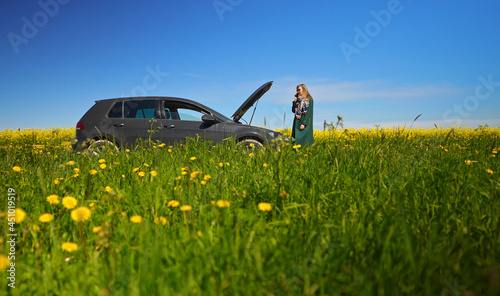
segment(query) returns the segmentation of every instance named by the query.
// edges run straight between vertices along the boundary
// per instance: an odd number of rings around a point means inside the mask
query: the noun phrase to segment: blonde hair
[[[306,85],[304,84],[299,84],[297,87],[297,88],[300,87],[302,88],[303,92],[302,91],[303,97],[307,100],[313,100],[312,96],[310,94]]]

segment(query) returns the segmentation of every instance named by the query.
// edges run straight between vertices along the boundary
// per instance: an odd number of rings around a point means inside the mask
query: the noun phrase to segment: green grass
[[[415,132],[407,130],[374,132],[349,131],[321,138],[311,148],[284,146],[280,149],[246,150],[231,142],[216,146],[192,140],[182,146],[138,148],[133,151],[91,157],[61,148],[61,142],[47,142],[43,148],[33,150],[36,138],[19,139],[17,147],[6,142],[2,144],[0,168],[4,193],[0,203],[0,212],[7,214],[8,187],[16,190],[16,206],[27,213],[23,222],[16,225],[16,289],[9,288],[6,276],[0,278],[1,291],[17,295],[392,295],[500,295],[499,273],[500,269],[500,157],[495,153],[500,145],[500,129],[479,129],[466,132]],[[62,204],[50,205],[45,198],[52,194],[58,195],[60,200],[67,195],[77,198],[79,206],[95,205],[90,220],[76,223]],[[5,215],[1,220],[0,254],[8,254],[9,226]],[[186,213],[167,205],[171,199],[193,207]],[[77,242],[79,250],[70,254],[60,249],[63,242]],[[37,219],[44,213],[54,214],[54,221],[44,224]],[[230,202],[230,208],[220,208],[210,202],[223,199]],[[271,203],[273,211],[261,212],[257,206],[261,202]],[[139,225],[130,221],[132,215],[140,215],[143,219]],[[165,217],[166,225],[154,222],[157,217]],[[106,169],[99,169],[99,159],[105,159]],[[206,174],[210,176],[205,185],[200,182]],[[99,233],[92,232],[95,226],[101,226]],[[13,166],[20,166],[21,172],[14,171]],[[81,171],[75,177],[75,167]]]

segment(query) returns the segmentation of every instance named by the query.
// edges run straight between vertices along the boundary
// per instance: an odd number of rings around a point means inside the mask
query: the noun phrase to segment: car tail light
[[[79,130],[85,130],[85,129],[84,125],[82,121],[79,121],[76,126],[76,129]]]

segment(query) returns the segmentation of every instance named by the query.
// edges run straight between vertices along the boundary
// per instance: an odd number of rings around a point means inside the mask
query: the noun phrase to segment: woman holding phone
[[[313,99],[308,90],[305,84],[301,84],[297,86],[294,100],[292,103],[292,111],[295,114],[292,129],[292,138],[295,139],[295,144],[303,146],[306,145],[312,145],[314,141],[313,134],[313,112],[314,106]]]

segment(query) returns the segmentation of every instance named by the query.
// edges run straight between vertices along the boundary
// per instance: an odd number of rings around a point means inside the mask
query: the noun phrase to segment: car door
[[[122,146],[128,146],[136,143],[141,140],[147,142],[150,140],[155,141],[162,139],[162,121],[159,110],[159,100],[150,99],[144,100],[139,99],[114,103],[116,104],[111,110],[116,110],[122,107],[122,116],[114,118],[110,117],[111,123],[114,128],[114,133],[117,140]]]
[[[202,119],[202,115],[211,114],[209,111],[188,102],[165,100],[163,102],[163,110],[165,118],[163,121],[163,142],[171,144],[185,142],[188,137],[196,138],[198,135],[201,139],[216,142],[220,142],[224,137],[224,122],[220,120],[212,122],[204,122]]]

